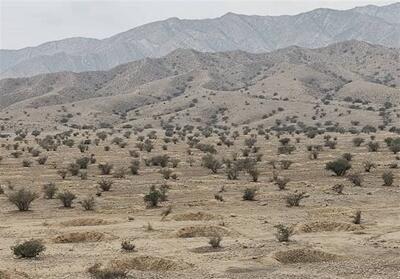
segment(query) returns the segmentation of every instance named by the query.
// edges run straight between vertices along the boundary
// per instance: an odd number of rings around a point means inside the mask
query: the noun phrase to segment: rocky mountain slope
[[[64,72],[40,75],[28,78],[13,78],[1,80],[0,109],[4,117],[13,116],[15,121],[27,121],[31,124],[34,119],[38,119],[38,123],[55,123],[66,115],[62,110],[69,108],[76,114],[73,119],[76,123],[120,122],[152,119],[156,116],[162,116],[166,119],[178,114],[185,123],[207,123],[216,111],[223,109],[231,113],[235,123],[242,123],[259,121],[267,111],[283,106],[289,114],[301,115],[303,110],[312,109],[313,104],[323,101],[340,102],[331,107],[339,107],[339,103],[349,99],[373,105],[381,105],[385,103],[400,104],[400,50],[356,41],[348,41],[317,49],[291,47],[267,53],[253,54],[241,51],[206,53],[185,49],[178,49],[161,58],[148,58],[118,66],[108,71],[98,71],[80,73]],[[365,115],[360,114],[360,119],[366,120],[365,116],[375,114],[365,109]],[[258,103],[250,111],[247,106],[253,102]],[[243,109],[242,113],[237,113],[239,109]],[[36,118],[28,117],[35,114]]]
[[[107,70],[120,64],[141,59],[147,57],[161,57],[179,48],[188,48],[204,52],[215,52],[237,50],[258,53],[274,50],[294,45],[310,48],[322,47],[337,42],[355,39],[391,47],[400,47],[400,3],[381,7],[369,6],[342,11],[327,9],[319,9],[293,16],[251,16],[229,13],[219,18],[199,20],[184,20],[173,18],[144,25],[102,40],[82,38],[72,38],[59,41],[49,42],[35,47],[31,47],[18,50],[0,50],[0,77],[18,77],[62,71],[70,71],[77,72],[97,70]]]

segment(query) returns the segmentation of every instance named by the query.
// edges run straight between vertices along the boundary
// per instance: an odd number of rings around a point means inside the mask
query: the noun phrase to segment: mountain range
[[[0,78],[31,76],[39,74],[66,71],[79,72],[108,70],[121,64],[142,59],[147,57],[154,58],[161,57],[177,49],[183,48],[204,52],[222,52],[238,50],[254,53],[262,53],[295,45],[300,47],[311,48],[317,48],[348,40],[357,40],[396,48],[400,47],[400,2],[385,6],[367,6],[346,10],[318,9],[308,12],[291,16],[253,16],[230,13],[215,19],[188,20],[173,18],[143,25],[105,39],[73,38],[50,42],[34,47],[29,47],[17,50],[0,50]]]

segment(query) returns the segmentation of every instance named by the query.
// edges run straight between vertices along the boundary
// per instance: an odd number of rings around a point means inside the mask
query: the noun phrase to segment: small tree
[[[24,188],[21,189],[12,193],[8,196],[10,202],[17,206],[17,207],[20,211],[28,211],[32,202],[37,198],[39,198],[37,194],[31,191]]]
[[[341,158],[334,161],[328,162],[326,165],[326,169],[334,172],[337,176],[341,176],[345,175],[348,170],[351,169],[351,164],[346,160]]]
[[[218,160],[211,154],[206,154],[208,155],[203,156],[202,161],[202,165],[207,168],[211,170],[213,173],[217,173],[220,168],[222,167],[222,163]]]

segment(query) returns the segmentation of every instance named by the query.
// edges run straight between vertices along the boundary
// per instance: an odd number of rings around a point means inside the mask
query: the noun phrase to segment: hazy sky
[[[345,9],[369,4],[382,5],[397,2],[382,0],[371,1],[365,0],[273,0],[244,1],[226,0],[216,1],[198,0],[194,1],[188,0],[169,1],[165,0],[133,1],[124,0],[114,1],[98,1],[90,0],[82,1],[50,0],[46,1],[28,0],[0,0],[0,48],[15,49],[37,45],[49,41],[78,36],[96,38],[104,38],[146,23],[171,17],[188,18],[211,18],[220,16],[228,12],[246,14],[269,15],[295,14],[321,7],[327,7],[337,9]]]

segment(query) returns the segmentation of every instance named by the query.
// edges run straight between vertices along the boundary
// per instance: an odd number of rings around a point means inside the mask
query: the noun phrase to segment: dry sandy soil
[[[139,152],[142,160],[139,175],[127,174],[123,179],[100,175],[97,164],[101,162],[113,163],[115,169],[129,166],[131,159],[128,150],[136,150],[137,135],[131,135],[124,149],[110,143],[112,138],[122,134],[115,133],[97,146],[91,144],[88,151],[82,153],[75,147],[60,146],[57,151],[41,151],[49,157],[45,165],[39,165],[27,151],[19,158],[12,157],[6,147],[13,139],[1,139],[0,183],[5,192],[0,198],[0,278],[90,278],[87,269],[96,263],[127,268],[129,278],[380,278],[400,278],[400,169],[389,169],[390,164],[396,162],[396,157],[383,143],[384,138],[396,135],[385,132],[376,133],[376,139],[381,145],[379,152],[369,152],[365,143],[358,147],[353,147],[352,140],[356,135],[344,134],[331,134],[338,142],[336,150],[324,147],[317,160],[310,160],[306,145],[324,143],[324,134],[311,139],[301,135],[288,136],[297,149],[290,155],[277,155],[279,140],[273,133],[268,141],[260,134],[256,143],[264,157],[258,164],[260,174],[258,182],[252,182],[248,174],[241,172],[238,180],[228,180],[223,168],[216,174],[201,166],[202,151],[192,147],[193,156],[187,153],[188,145],[183,141],[167,144],[168,150],[162,150],[164,132],[158,131],[159,138],[154,141],[155,148],[151,153]],[[360,173],[363,178],[362,187],[353,186],[346,177],[336,177],[325,169],[325,164],[347,152],[353,153],[351,173]],[[164,180],[157,167],[145,166],[142,159],[163,153],[181,160],[177,168],[172,169],[179,178]],[[10,248],[14,244],[31,238],[43,240],[47,250],[36,259],[16,259]],[[94,153],[97,162],[89,166],[87,181],[69,174],[63,181],[56,170],[65,168],[76,159]],[[26,187],[40,194],[40,198],[34,201],[30,211],[19,213],[6,196],[19,187]],[[79,196],[71,209],[62,208],[59,199],[44,199],[42,192],[42,185],[53,181],[60,191],[67,189]],[[164,183],[169,186],[168,199],[155,208],[147,208],[143,200],[151,185],[159,186]],[[277,165],[276,173],[290,179],[286,190],[280,191],[272,180],[273,170],[270,161],[285,159],[294,161],[288,170],[283,170]],[[219,139],[215,136],[200,141],[215,144],[218,149],[217,158],[228,157],[244,148],[244,139],[250,137],[241,135],[230,148],[216,145]],[[293,226],[294,233],[289,242],[279,242],[274,235],[278,224]],[[287,207],[285,196],[296,191],[304,191],[310,196],[302,200],[299,207]],[[97,183],[103,176],[115,181],[110,191],[96,197]],[[95,211],[84,211],[78,202],[88,196],[95,196],[96,204]],[[390,170],[396,175],[392,186],[382,186],[382,172]],[[256,187],[257,193],[254,201],[243,201],[242,196],[246,187]],[[208,243],[209,235],[222,234],[221,248],[211,248]],[[134,253],[121,251],[122,240],[129,240],[136,245]],[[378,166],[369,173],[365,172],[362,164],[368,159]],[[25,142],[20,143],[20,148],[37,145],[33,136],[28,135]],[[362,212],[361,224],[352,224],[353,216],[358,209]],[[336,193],[330,188],[339,182],[345,186],[342,194]],[[224,202],[218,201],[213,197],[222,187]],[[30,167],[22,167],[22,160],[29,158],[34,164]],[[172,212],[163,219],[161,213],[171,205]],[[368,142],[371,135],[360,134]],[[104,151],[104,145],[110,145],[111,151]],[[74,137],[76,142],[83,138],[81,134]],[[95,132],[89,132],[89,137],[95,138]]]

